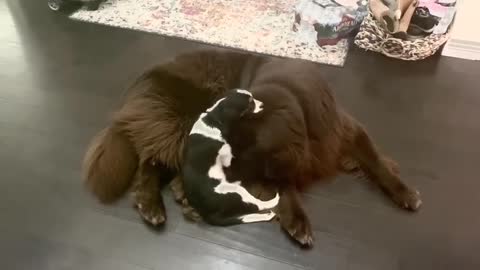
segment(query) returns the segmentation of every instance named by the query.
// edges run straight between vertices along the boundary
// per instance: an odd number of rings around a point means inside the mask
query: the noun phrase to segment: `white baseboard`
[[[442,51],[442,55],[446,56],[459,58],[471,60],[480,60],[480,43],[476,42],[462,40],[454,39],[450,39],[446,44]]]

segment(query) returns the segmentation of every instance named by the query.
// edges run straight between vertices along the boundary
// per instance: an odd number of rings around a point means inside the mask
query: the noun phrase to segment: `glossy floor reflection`
[[[480,63],[436,57],[420,62],[402,62],[352,49],[344,68],[324,67],[325,73],[335,90],[339,100],[353,115],[363,122],[384,151],[399,161],[405,180],[419,188],[423,195],[424,206],[420,213],[412,215],[397,209],[373,187],[367,183],[344,176],[331,184],[314,187],[304,198],[317,237],[314,250],[300,250],[289,241],[275,224],[260,224],[221,228],[190,224],[182,219],[179,208],[166,196],[169,218],[167,226],[160,232],[151,231],[141,222],[127,199],[112,207],[98,205],[81,185],[80,162],[88,140],[108,121],[109,112],[118,104],[127,84],[147,68],[176,54],[207,46],[155,35],[71,21],[48,10],[44,0],[0,0],[0,199],[1,217],[0,227],[1,269],[237,269],[380,269],[480,269],[480,260],[476,253],[480,248],[480,217],[476,208],[480,205],[478,167],[480,163],[480,120]]]

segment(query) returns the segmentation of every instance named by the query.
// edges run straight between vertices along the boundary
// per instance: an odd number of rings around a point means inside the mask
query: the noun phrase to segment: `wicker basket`
[[[359,33],[356,35],[354,43],[359,47],[364,49],[381,53],[389,57],[411,61],[423,59],[432,55],[449,39],[449,33],[438,35],[432,34],[424,38],[420,38],[412,41],[399,39],[394,37],[390,34],[376,21],[371,13],[363,21],[360,27]]]

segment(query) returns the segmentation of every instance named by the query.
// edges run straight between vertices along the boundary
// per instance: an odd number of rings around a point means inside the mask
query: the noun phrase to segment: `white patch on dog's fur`
[[[202,113],[198,120],[196,121],[191,130],[190,135],[193,134],[198,134],[219,141],[224,142],[221,132],[218,128],[215,128],[208,125],[203,121],[203,119],[206,115],[206,113]]]
[[[254,111],[252,112],[254,113],[258,113],[262,111],[263,109],[263,103],[260,101],[256,99],[254,99],[255,107]]]
[[[220,160],[222,165],[225,167],[230,167],[231,163],[231,161],[233,158],[233,156],[231,148],[229,144],[225,143],[220,149],[218,154],[221,160]]]
[[[251,91],[250,93],[248,90],[240,89],[236,89],[237,92],[243,94],[247,95],[252,97]]]
[[[215,193],[222,194],[234,193],[239,194],[243,202],[248,203],[254,204],[258,207],[260,211],[273,208],[277,205],[279,201],[279,197],[278,192],[274,198],[268,201],[263,201],[256,198],[247,191],[244,187],[240,185],[240,182],[233,182],[231,183],[226,180],[226,176],[224,172],[223,167],[229,167],[233,157],[230,146],[226,142],[221,148],[218,155],[216,159],[216,163],[212,166],[210,168],[208,172],[209,177],[219,180],[220,184],[215,187],[214,189]]]
[[[230,154],[231,152],[230,144],[229,146],[226,142],[220,149],[218,155],[217,154],[215,165],[211,166],[208,172],[209,177],[216,179],[221,179],[226,177],[224,171],[223,172],[223,167],[229,167],[231,163],[231,159],[234,157]]]
[[[206,112],[210,112],[214,110],[225,98],[220,98],[222,99],[217,100],[211,107],[206,110]]]
[[[257,213],[244,215],[240,217],[240,220],[244,223],[262,222],[266,221],[270,221],[274,218],[276,214],[274,212],[270,211],[269,213]]]

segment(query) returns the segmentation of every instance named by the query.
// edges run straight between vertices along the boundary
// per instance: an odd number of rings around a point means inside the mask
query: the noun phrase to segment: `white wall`
[[[480,42],[480,0],[462,0],[459,4],[456,17],[455,22],[452,29],[452,38],[467,41]]]
[[[451,30],[451,37],[442,52],[442,55],[467,59],[476,60],[480,60],[480,0],[458,0],[458,8],[454,24]]]

